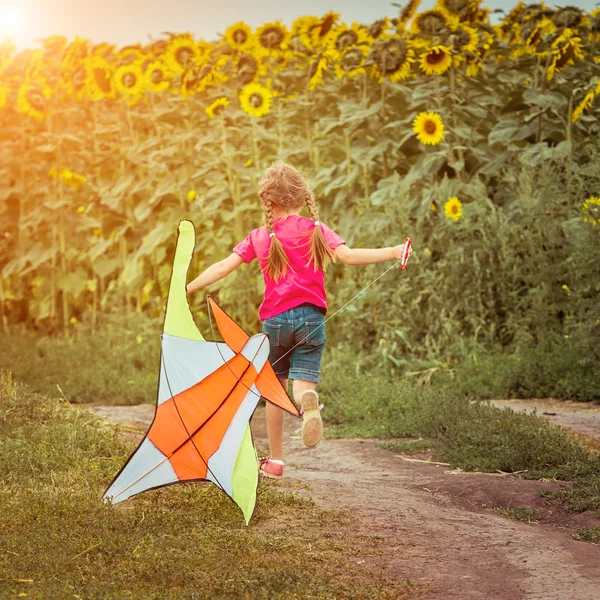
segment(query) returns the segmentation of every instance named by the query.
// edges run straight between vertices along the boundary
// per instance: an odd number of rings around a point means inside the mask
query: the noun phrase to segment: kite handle
[[[412,243],[411,239],[407,237],[406,240],[400,264],[402,270],[405,270],[406,266],[409,256],[409,251]]]

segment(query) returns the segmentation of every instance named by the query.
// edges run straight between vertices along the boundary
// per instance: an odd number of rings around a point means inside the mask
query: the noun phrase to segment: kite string
[[[272,367],[289,354],[297,347],[307,340],[308,338],[322,327],[324,327],[326,323],[340,312],[365,291],[401,262],[401,260],[396,262],[385,271],[380,274],[377,278],[372,281],[332,314],[320,325],[314,329],[288,351],[272,363]]]
[[[291,352],[299,345],[301,344],[320,328],[324,326],[327,322],[335,316],[359,296],[396,266],[402,262],[400,259],[383,272],[343,305],[327,318],[323,323],[313,330],[287,352],[271,364],[272,367]],[[209,300],[209,296],[207,296],[207,311],[212,337],[216,339],[212,316],[212,311]],[[220,349],[219,344],[215,339],[215,343],[224,364],[228,367],[231,372],[235,375]],[[260,398],[261,394],[258,394],[238,378],[239,382],[246,387],[246,389]]]

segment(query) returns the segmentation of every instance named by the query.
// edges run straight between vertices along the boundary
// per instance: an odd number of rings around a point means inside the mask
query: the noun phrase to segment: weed
[[[498,507],[493,510],[507,517],[518,520],[523,521],[530,522],[534,522],[534,519],[536,511],[534,508],[528,508],[524,507],[520,508],[506,507]]]
[[[578,540],[591,542],[596,543],[600,543],[600,526],[587,526],[579,529],[573,536],[574,539]]]

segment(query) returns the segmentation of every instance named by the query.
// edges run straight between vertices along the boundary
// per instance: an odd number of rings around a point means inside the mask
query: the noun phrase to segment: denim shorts
[[[319,382],[320,378],[320,364],[326,340],[324,321],[324,315],[314,306],[307,304],[291,309],[271,318],[264,319],[262,331],[269,336],[270,348],[269,360],[278,378]]]

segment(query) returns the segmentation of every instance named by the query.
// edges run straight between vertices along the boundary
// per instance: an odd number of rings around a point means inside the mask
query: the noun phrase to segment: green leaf
[[[506,142],[517,141],[525,139],[535,132],[536,128],[536,123],[531,123],[527,125],[523,125],[517,118],[505,118],[498,122],[494,128],[490,133],[488,137],[488,142],[492,144],[500,142]]]
[[[543,92],[534,88],[529,88],[523,92],[523,99],[530,104],[546,109],[560,110],[566,107],[569,101],[560,93],[556,91],[547,91]]]

